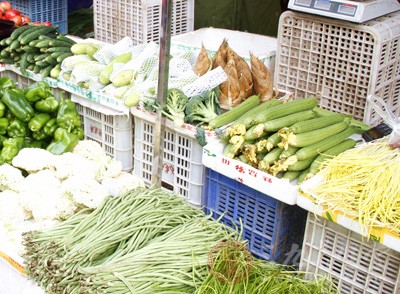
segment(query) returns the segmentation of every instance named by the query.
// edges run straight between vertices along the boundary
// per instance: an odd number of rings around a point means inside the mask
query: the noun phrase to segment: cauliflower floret
[[[76,154],[69,152],[67,152],[55,157],[55,162],[54,166],[55,166],[56,177],[61,180],[63,180],[73,175],[79,175],[77,174],[88,176],[94,179],[98,171],[98,164],[94,161],[88,159],[78,154]]]
[[[65,219],[74,214],[78,207],[72,201],[63,195],[61,188],[61,182],[56,176],[55,172],[51,170],[44,170],[31,174],[27,176],[21,185],[20,194],[22,202],[22,206],[27,210],[31,212],[33,217],[37,221],[54,220]]]
[[[105,156],[106,156],[106,154],[102,147],[98,142],[91,140],[80,140],[77,144],[72,151],[72,153],[80,155],[86,158],[87,159],[97,161]]]
[[[62,182],[61,188],[64,195],[76,203],[76,205],[80,207],[97,208],[105,198],[109,195],[106,191],[101,184],[91,177],[83,175],[73,175],[68,178]]]
[[[112,178],[118,176],[122,171],[123,165],[122,167],[122,162],[113,158],[109,156],[104,156],[101,160],[97,161],[98,167],[97,173],[96,176],[96,180],[101,183],[104,179],[108,178]]]
[[[6,225],[10,225],[14,227],[18,226],[26,220],[30,218],[30,216],[21,204],[21,199],[20,194],[16,192],[11,190],[6,190],[0,193],[0,222]]]
[[[24,177],[19,169],[14,167],[7,163],[3,163],[5,164],[0,165],[0,191],[9,190],[10,190],[18,192],[19,190],[19,186],[24,179]]]
[[[49,168],[53,167],[55,155],[48,151],[44,149],[38,148],[24,148],[12,159],[12,165],[27,171],[29,173],[36,172],[43,169]]]
[[[145,187],[145,185],[144,180],[133,174],[125,172],[121,172],[117,177],[113,178],[107,178],[102,181],[102,185],[109,195],[114,196],[119,196],[128,191],[138,187]]]

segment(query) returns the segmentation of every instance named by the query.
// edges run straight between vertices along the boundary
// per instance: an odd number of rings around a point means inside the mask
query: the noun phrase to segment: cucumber
[[[54,47],[70,47],[72,46],[71,43],[63,41],[57,39],[53,39],[49,42],[49,46]]]
[[[13,31],[9,37],[12,40],[14,40],[18,38],[20,34],[21,35],[24,32],[30,29],[33,25],[25,25],[27,26],[23,26],[19,27]]]
[[[34,40],[30,42],[29,43],[28,45],[32,47],[36,47],[34,46],[42,40],[39,39],[35,39],[37,40]]]
[[[0,57],[9,57],[10,53],[10,50],[9,52],[8,47],[7,47],[3,49],[2,50],[0,53]]]
[[[19,47],[21,46],[20,41],[17,39],[13,41],[9,46],[10,50],[15,50]]]
[[[37,60],[36,65],[42,68],[44,68],[50,65],[45,61],[43,60],[40,61],[38,61]]]
[[[17,39],[21,41],[21,39],[25,37],[29,34],[33,33],[42,28],[42,26],[37,25],[33,25],[28,29],[27,29],[20,34],[18,35]]]
[[[24,53],[19,56],[21,56],[20,63],[20,70],[23,75],[26,75],[27,72],[26,71],[28,64],[28,57],[29,53]]]
[[[71,48],[69,47],[51,47],[47,49],[47,52],[62,52],[66,53],[67,52],[71,52]]]
[[[36,74],[40,72],[41,68],[41,67],[36,64],[34,67],[33,72]]]
[[[20,39],[21,44],[23,45],[27,44],[31,41],[36,39],[41,35],[48,34],[58,29],[58,25],[54,25],[56,26],[46,26],[36,29],[37,30],[33,32],[28,35],[25,36]],[[30,32],[30,30],[27,31]]]
[[[49,77],[50,75],[51,70],[53,69],[54,65],[50,65],[46,67],[41,69],[39,72],[40,75],[44,78]]]
[[[64,53],[60,55],[56,58],[57,62],[60,63],[66,58],[74,55],[72,54],[74,53],[68,52],[66,53]]]
[[[49,64],[51,64],[56,65],[57,63],[56,59],[54,58],[50,55],[49,55],[43,60]]]
[[[46,48],[50,46],[50,44],[49,46],[50,42],[54,39],[49,38],[47,39],[41,40],[37,43],[36,43],[35,47],[38,48]]]
[[[77,42],[61,34],[56,37],[56,38],[61,41],[69,43],[73,45],[73,44],[77,44],[75,43]]]
[[[36,55],[34,58],[35,62],[41,61],[43,60],[48,56],[50,55],[46,53],[44,53],[42,54]]]
[[[1,58],[0,59],[0,63],[9,64],[13,64],[14,62],[15,61],[11,58],[7,57],[3,57]]]
[[[0,46],[5,47],[7,46],[6,40],[7,42],[8,38],[5,38],[0,41]]]

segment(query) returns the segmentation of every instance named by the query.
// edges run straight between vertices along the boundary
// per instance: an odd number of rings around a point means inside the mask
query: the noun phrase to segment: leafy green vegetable
[[[185,107],[189,100],[187,96],[179,89],[175,88],[168,89],[168,92],[166,102],[161,112],[168,118],[172,120],[176,126],[180,127],[184,124],[185,112]]]
[[[186,105],[185,114],[186,114],[185,121],[188,122],[200,122],[207,123],[217,116],[221,113],[221,109],[218,100],[218,94],[217,90],[212,90],[210,91],[206,91],[199,95],[191,97]]]

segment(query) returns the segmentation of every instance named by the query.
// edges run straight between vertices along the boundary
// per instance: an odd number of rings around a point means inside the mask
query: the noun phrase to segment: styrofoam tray
[[[223,143],[216,143],[212,142],[203,147],[203,154],[202,161],[203,165],[228,177],[236,180],[258,191],[287,204],[293,205],[296,204],[298,193],[297,186],[284,179],[280,179],[250,166],[240,161],[223,156]]]
[[[318,204],[316,203],[317,199],[310,192],[310,188],[315,186],[322,180],[322,176],[317,174],[317,175],[306,181],[300,185],[297,200],[297,205],[310,212],[334,222],[344,227],[365,237],[367,237],[392,249],[400,253],[400,234],[387,229],[374,229],[368,232],[367,228],[354,219],[351,214],[338,210],[329,210],[327,206]]]

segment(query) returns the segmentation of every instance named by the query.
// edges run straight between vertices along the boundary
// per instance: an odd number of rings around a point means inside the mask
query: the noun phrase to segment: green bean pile
[[[196,281],[203,281],[207,274],[207,257],[211,246],[228,237],[239,238],[239,234],[204,215],[200,210],[193,208],[182,198],[167,193],[157,188],[137,188],[115,198],[107,198],[102,205],[93,211],[84,210],[49,231],[36,231],[24,235],[26,268],[29,278],[33,279],[47,291],[53,293],[152,293],[156,292],[181,293],[194,293]]]

